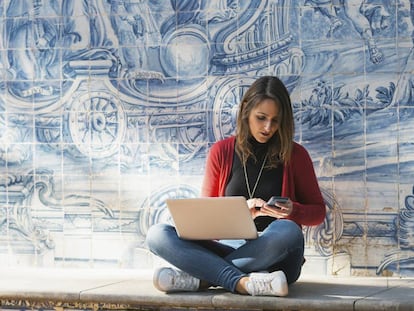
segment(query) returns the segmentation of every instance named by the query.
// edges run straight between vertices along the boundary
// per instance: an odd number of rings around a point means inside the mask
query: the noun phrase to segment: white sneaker
[[[283,271],[276,271],[271,273],[251,273],[249,276],[249,280],[246,284],[246,288],[248,293],[253,296],[284,296],[288,295],[288,286],[286,277]]]
[[[195,291],[199,290],[200,280],[192,276],[187,273],[180,270],[168,267],[159,268],[154,272],[153,279],[153,283],[156,288],[161,291],[166,292],[191,291]]]

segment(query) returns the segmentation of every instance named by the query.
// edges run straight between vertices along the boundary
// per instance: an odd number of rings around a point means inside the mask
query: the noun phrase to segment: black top
[[[253,195],[254,198],[261,198],[266,201],[270,199],[271,196],[277,196],[281,195],[283,171],[283,164],[271,169],[265,167],[260,178],[256,189]],[[226,187],[225,194],[227,196],[243,196],[249,199],[242,162],[235,151],[231,173]],[[267,144],[262,144],[253,139],[252,143],[254,152],[256,156],[256,160],[251,157],[247,160],[246,167],[251,192],[252,192],[262,165],[262,164],[267,152]],[[263,231],[275,218],[268,216],[260,216],[255,218],[255,223],[258,231]]]

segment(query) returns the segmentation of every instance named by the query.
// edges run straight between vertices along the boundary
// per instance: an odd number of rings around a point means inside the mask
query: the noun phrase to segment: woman
[[[282,82],[276,77],[266,76],[255,81],[245,94],[240,104],[235,136],[219,141],[211,147],[206,165],[206,171],[202,191],[202,196],[245,196],[253,219],[260,234],[257,239],[244,241],[236,247],[227,244],[223,241],[192,241],[180,239],[172,225],[158,224],[151,227],[147,235],[147,242],[151,251],[179,269],[167,267],[159,269],[154,273],[154,284],[159,290],[167,292],[180,291],[195,291],[212,286],[220,286],[234,293],[256,295],[287,296],[288,286],[299,278],[304,258],[304,240],[301,225],[317,225],[323,221],[325,216],[325,206],[314,171],[312,162],[306,150],[301,146],[293,141],[294,129],[293,114],[289,94]],[[286,203],[276,203],[277,207],[266,204],[267,200],[275,195],[289,198]]]

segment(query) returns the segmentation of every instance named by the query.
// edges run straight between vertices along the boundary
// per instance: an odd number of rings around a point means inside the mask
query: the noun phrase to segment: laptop
[[[173,199],[167,199],[166,203],[171,215],[179,237],[186,239],[198,240],[233,239],[255,239],[258,235],[254,222],[252,218],[245,198],[241,196],[230,196],[228,197],[213,197],[195,198]]]

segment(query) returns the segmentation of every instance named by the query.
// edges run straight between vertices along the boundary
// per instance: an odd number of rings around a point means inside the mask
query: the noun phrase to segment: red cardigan
[[[281,195],[288,197],[293,201],[293,212],[288,218],[300,225],[304,225],[308,226],[320,224],[324,220],[326,211],[324,200],[322,196],[314,170],[312,161],[306,149],[297,143],[294,143],[291,159],[288,164],[284,166]],[[202,195],[211,197],[224,196],[225,190],[231,171],[235,147],[235,137],[233,136],[217,142],[211,147],[207,159],[202,189]]]

